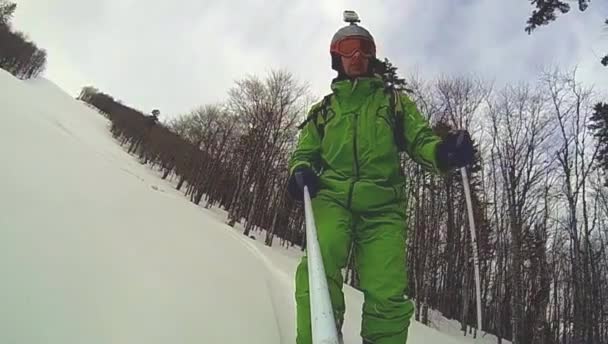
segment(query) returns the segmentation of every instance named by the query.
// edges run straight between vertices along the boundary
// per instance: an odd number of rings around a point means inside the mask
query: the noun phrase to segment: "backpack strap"
[[[403,120],[403,115],[399,92],[393,88],[389,89],[390,96],[389,107],[389,111],[393,125],[393,134],[395,143],[400,151],[405,151],[404,125]]]
[[[331,98],[333,94],[327,94],[322,100],[319,105],[315,106],[307,118],[303,123],[298,126],[298,129],[301,130],[311,121],[316,125],[318,131],[321,138],[324,136],[324,131],[325,123],[327,119],[327,115],[330,109],[331,105]],[[323,120],[322,123],[319,123],[318,118],[320,114]]]

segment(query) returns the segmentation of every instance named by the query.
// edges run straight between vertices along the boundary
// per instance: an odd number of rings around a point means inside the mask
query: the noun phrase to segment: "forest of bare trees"
[[[0,0],[0,68],[9,72],[18,78],[25,79],[36,77],[43,72],[46,66],[46,60],[47,56],[46,51],[39,48],[32,42],[21,32],[13,30],[11,26],[11,19],[17,7],[17,4],[4,0]]]
[[[535,81],[498,88],[476,77],[444,77],[429,81],[408,77],[407,86],[422,112],[427,115],[440,135],[451,128],[466,128],[474,135],[477,151],[477,163],[469,168],[480,259],[483,330],[516,343],[607,343],[608,339],[608,192],[606,185],[606,166],[602,164],[607,147],[606,106],[593,89],[578,82],[575,71],[546,70]],[[177,186],[192,202],[208,207],[221,207],[228,212],[228,225],[242,224],[245,236],[263,232],[266,245],[280,244],[287,247],[304,244],[302,208],[286,196],[287,160],[297,137],[297,127],[313,100],[306,86],[285,71],[273,71],[263,78],[251,77],[240,80],[230,89],[225,103],[204,105],[165,123],[126,106],[91,87],[84,88],[79,98],[99,108],[111,121],[113,134],[126,149],[161,172],[163,178],[173,177]],[[440,310],[446,317],[461,320],[463,335],[475,335],[475,292],[471,248],[462,183],[459,174],[440,176],[430,174],[404,157],[403,166],[408,182],[410,292],[417,302],[416,318],[429,325],[432,319],[429,309]],[[356,271],[347,271],[349,284],[357,286]]]

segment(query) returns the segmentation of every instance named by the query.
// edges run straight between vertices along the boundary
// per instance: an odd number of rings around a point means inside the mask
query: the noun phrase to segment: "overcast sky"
[[[545,65],[557,64],[567,67],[578,65],[580,79],[608,92],[608,68],[599,65],[600,58],[608,52],[608,32],[602,30],[602,23],[608,16],[608,1],[593,1],[587,11],[581,13],[573,6],[573,11],[529,36],[523,29],[532,9],[528,0],[419,0],[357,1],[199,0],[11,0],[19,4],[13,23],[15,28],[28,34],[49,55],[46,76],[73,96],[84,86],[91,85],[146,113],[158,107],[164,117],[175,116],[203,104],[222,101],[235,80],[250,74],[264,75],[271,69],[285,68],[310,85],[317,96],[326,95],[335,72],[330,69],[329,43],[336,30],[343,26],[342,13],[344,9],[355,9],[362,18],[362,23],[376,39],[379,57],[388,57],[399,69],[401,76],[416,69],[423,78],[431,78],[440,73],[454,74],[475,73],[500,83],[530,80],[538,76],[538,69]]]

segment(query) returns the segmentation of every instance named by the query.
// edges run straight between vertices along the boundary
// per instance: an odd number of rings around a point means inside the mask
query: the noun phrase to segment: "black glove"
[[[290,195],[294,200],[299,201],[303,201],[304,193],[303,194],[304,186],[308,186],[309,193],[311,198],[315,197],[318,191],[319,187],[319,179],[317,175],[311,168],[307,167],[298,167],[293,173],[290,177],[288,183],[288,191]]]
[[[466,130],[460,130],[449,133],[442,143],[440,143],[437,149],[437,159],[441,169],[446,171],[455,168],[460,168],[472,164],[474,160],[474,152],[473,143],[469,134]]]

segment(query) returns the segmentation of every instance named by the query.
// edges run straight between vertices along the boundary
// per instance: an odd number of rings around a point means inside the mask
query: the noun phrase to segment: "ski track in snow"
[[[74,99],[48,80],[19,81],[0,69],[0,154],[5,164],[0,172],[0,274],[4,278],[0,288],[0,343],[62,343],[236,343],[295,343],[294,271],[302,254],[299,248],[269,247],[263,244],[264,231],[254,231],[257,240],[244,236],[240,224],[233,228],[225,224],[225,211],[194,206],[175,186],[175,181],[159,179],[160,172],[143,165],[110,135],[108,121],[88,105]],[[410,327],[410,343],[473,343],[472,337],[463,337],[458,322],[445,319],[437,312],[431,313],[434,324],[449,335],[415,322]],[[346,308],[344,334],[346,343],[360,343],[360,313],[363,300],[361,292],[345,285]],[[487,335],[479,343],[496,343],[495,337]]]

